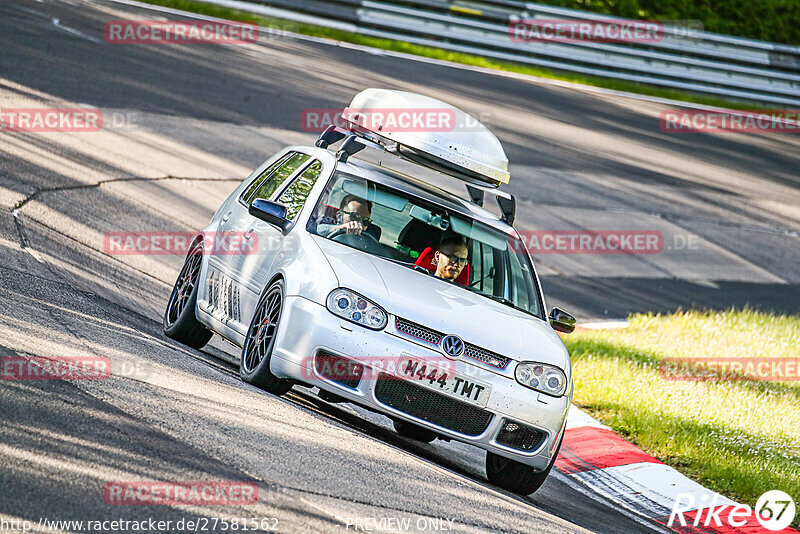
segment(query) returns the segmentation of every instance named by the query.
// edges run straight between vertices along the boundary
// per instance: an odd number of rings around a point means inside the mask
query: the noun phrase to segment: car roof
[[[425,181],[386,167],[362,160],[352,156],[345,163],[337,162],[337,170],[365,178],[382,184],[442,206],[447,209],[477,220],[507,234],[513,234],[513,228],[499,219],[486,209],[444,189],[440,188]],[[445,178],[457,182],[457,178]]]

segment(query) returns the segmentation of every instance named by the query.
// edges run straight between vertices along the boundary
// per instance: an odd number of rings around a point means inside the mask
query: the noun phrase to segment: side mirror
[[[565,311],[561,310],[560,308],[554,307],[549,316],[549,321],[553,329],[565,333],[569,333],[573,332],[576,326],[576,321],[575,317]]]
[[[251,204],[248,210],[249,214],[255,217],[279,228],[285,235],[290,228],[292,223],[287,218],[287,211],[286,206],[273,201],[257,198]]]

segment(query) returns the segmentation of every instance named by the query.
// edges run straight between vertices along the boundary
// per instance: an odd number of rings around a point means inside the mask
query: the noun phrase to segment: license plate
[[[491,386],[456,373],[450,369],[446,369],[432,364],[424,360],[408,356],[401,356],[399,366],[396,372],[398,376],[415,382],[428,388],[469,403],[485,407],[491,392]]]

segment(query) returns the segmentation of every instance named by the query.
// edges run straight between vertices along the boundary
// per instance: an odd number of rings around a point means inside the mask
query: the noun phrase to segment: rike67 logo
[[[761,531],[757,525],[769,531],[782,531],[788,527],[795,518],[796,508],[794,500],[785,492],[778,490],[770,490],[760,496],[753,509],[748,505],[737,504],[730,501],[720,504],[720,496],[715,493],[709,502],[709,495],[705,494],[698,500],[692,493],[678,493],[666,525],[680,532],[698,532],[692,527],[711,527],[711,529],[728,526],[733,527],[736,531],[753,532]]]

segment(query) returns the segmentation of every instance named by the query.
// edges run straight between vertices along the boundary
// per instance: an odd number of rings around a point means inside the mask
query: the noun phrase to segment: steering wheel
[[[355,237],[360,236],[369,238],[373,243],[380,243],[373,235],[369,234],[362,230],[362,232],[358,234],[347,234],[346,229],[340,228],[331,233],[328,237],[330,239],[334,239],[343,235],[346,235],[351,237]]]
[[[345,229],[341,228],[332,233],[329,238],[337,242],[347,245],[365,252],[376,254],[383,254],[384,246],[374,236],[363,231],[359,234],[348,234]]]

